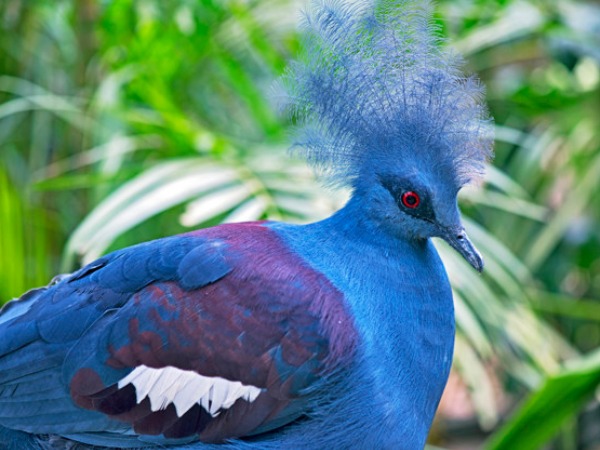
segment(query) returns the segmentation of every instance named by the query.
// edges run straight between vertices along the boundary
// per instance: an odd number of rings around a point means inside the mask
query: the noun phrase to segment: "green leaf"
[[[461,40],[454,43],[454,47],[458,49],[462,54],[471,55],[488,48],[505,44],[515,39],[522,38],[534,32],[544,24],[544,18],[538,9],[530,3],[524,2],[515,2],[500,19],[488,25],[479,27]]]
[[[567,420],[574,417],[590,399],[600,384],[600,351],[596,351],[564,369],[561,373],[547,378],[539,389],[531,395],[504,426],[492,436],[485,446],[485,450],[537,450],[550,441],[560,430]]]
[[[189,158],[159,164],[123,185],[98,205],[73,233],[68,243],[66,252],[67,262],[71,264],[74,256],[80,256],[84,262],[88,262],[100,256],[118,236],[147,219],[174,206],[221,186],[234,182],[237,178],[234,170],[209,164],[198,158]]]
[[[558,243],[563,236],[570,223],[586,209],[591,201],[596,197],[598,188],[598,181],[600,178],[600,153],[589,165],[585,173],[578,181],[577,185],[568,194],[565,200],[555,216],[547,223],[547,225],[532,243],[527,253],[525,260],[529,267],[536,268],[541,265]]]

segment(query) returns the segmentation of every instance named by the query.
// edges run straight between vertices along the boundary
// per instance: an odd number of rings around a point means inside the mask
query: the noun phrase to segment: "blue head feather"
[[[461,58],[441,48],[443,43],[432,20],[432,7],[429,1],[401,0],[361,0],[349,2],[319,0],[314,2],[304,17],[305,38],[303,58],[291,66],[283,81],[288,94],[288,108],[301,120],[294,146],[318,171],[326,175],[331,184],[355,187],[359,179],[370,178],[393,165],[400,170],[406,167],[435,167],[445,172],[444,179],[450,178],[457,189],[481,176],[486,160],[492,155],[492,139],[487,112],[481,101],[483,90],[476,78],[463,76],[460,71]]]

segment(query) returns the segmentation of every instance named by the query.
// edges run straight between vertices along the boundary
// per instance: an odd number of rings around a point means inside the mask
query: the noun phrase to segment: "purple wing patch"
[[[313,270],[285,246],[275,232],[257,222],[221,226],[184,235],[217,245],[223,258],[217,262],[232,269],[224,276],[198,288],[190,280],[212,270],[199,250],[184,255],[179,269],[180,279],[152,283],[135,292],[125,306],[98,325],[100,332],[91,331],[100,359],[87,358],[77,364],[70,383],[71,395],[78,406],[98,411],[131,424],[137,433],[177,438],[197,434],[203,442],[216,442],[264,429],[309,386],[323,376],[348,362],[356,348],[357,334],[341,293],[320,273]],[[84,349],[91,344],[84,339],[78,344]]]

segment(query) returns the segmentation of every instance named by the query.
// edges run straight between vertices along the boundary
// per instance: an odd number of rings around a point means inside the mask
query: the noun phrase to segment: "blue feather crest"
[[[291,65],[283,80],[287,95],[287,106],[300,122],[294,148],[334,185],[355,186],[360,178],[380,173],[391,166],[437,167],[452,175],[458,188],[482,176],[486,161],[491,157],[493,138],[488,113],[482,101],[483,89],[475,78],[463,76],[460,71],[461,59],[453,53],[445,51],[432,19],[432,7],[429,1],[405,0],[359,0],[350,2],[317,0],[313,2],[305,15],[303,27],[307,30],[302,58]]]

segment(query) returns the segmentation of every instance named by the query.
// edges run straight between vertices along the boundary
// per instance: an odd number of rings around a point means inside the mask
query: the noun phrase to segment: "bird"
[[[293,123],[292,152],[305,158],[329,188],[347,188],[351,195],[344,206],[325,220],[304,224],[264,221],[224,224],[119,249],[6,304],[0,314],[0,445],[8,449],[146,448],[219,449],[422,449],[452,365],[455,328],[452,293],[448,277],[432,239],[440,237],[481,273],[484,260],[466,234],[457,202],[459,189],[479,182],[492,155],[491,120],[483,99],[483,87],[476,77],[463,74],[463,60],[446,46],[433,19],[432,4],[424,0],[318,0],[307,6],[302,21],[302,52],[283,75],[274,92]]]

